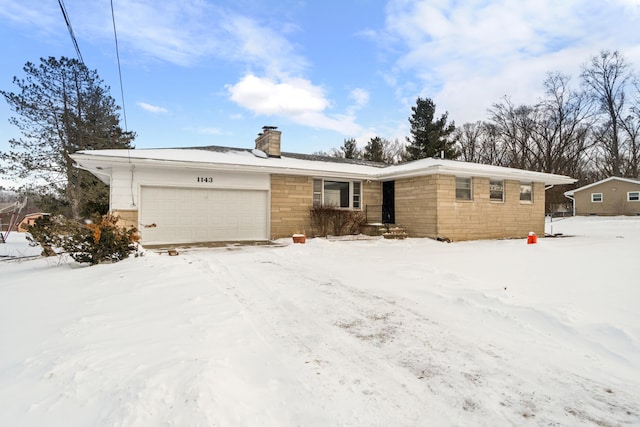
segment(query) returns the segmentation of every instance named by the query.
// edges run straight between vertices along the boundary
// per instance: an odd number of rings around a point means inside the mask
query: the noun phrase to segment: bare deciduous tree
[[[594,56],[588,65],[583,66],[581,76],[583,84],[601,113],[601,117],[599,125],[599,131],[595,134],[604,156],[601,165],[605,174],[615,176],[621,176],[624,162],[621,132],[624,128],[625,98],[625,91],[631,79],[631,73],[628,64],[619,52],[602,51],[598,56]]]
[[[534,158],[535,170],[543,172],[577,176],[587,151],[594,144],[590,139],[590,134],[592,115],[592,109],[584,93],[571,90],[569,86],[569,77],[559,73],[549,73],[544,83],[546,91],[546,96],[536,107],[538,114],[534,128],[533,141],[534,145],[531,151]]]

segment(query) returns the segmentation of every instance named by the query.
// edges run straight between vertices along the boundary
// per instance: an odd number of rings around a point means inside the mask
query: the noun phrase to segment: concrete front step
[[[404,239],[409,236],[408,235],[405,230],[404,228],[395,226],[397,227],[390,227],[389,230],[382,234],[385,239]]]
[[[404,228],[396,226],[395,224],[391,224],[387,226],[383,224],[377,223],[372,224],[367,224],[363,226],[362,233],[367,235],[374,236],[382,236],[388,239],[403,239],[409,237]]]

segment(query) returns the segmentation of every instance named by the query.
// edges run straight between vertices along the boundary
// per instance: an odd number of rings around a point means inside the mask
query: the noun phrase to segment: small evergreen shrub
[[[337,236],[346,235],[359,234],[363,225],[365,224],[366,220],[364,213],[360,211],[348,210],[327,206],[317,206],[310,210],[311,223],[315,236],[325,237],[328,235],[333,235]]]
[[[110,214],[104,215],[94,214],[91,220],[84,224],[61,216],[55,217],[46,217],[36,220],[35,224],[28,228],[29,234],[28,238],[32,244],[39,244],[43,249],[43,256],[57,255],[57,251],[67,252],[75,261],[82,263],[88,263],[92,265],[105,262],[116,262],[126,258],[132,253],[137,251],[139,239],[137,230],[132,227],[128,229],[117,225],[118,217]]]

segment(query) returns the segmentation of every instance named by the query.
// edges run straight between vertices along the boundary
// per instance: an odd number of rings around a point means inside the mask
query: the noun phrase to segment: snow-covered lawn
[[[67,260],[0,261],[0,425],[18,426],[363,426],[640,425],[640,218],[574,218],[547,223],[547,230],[573,237],[540,239],[534,246],[523,240],[480,241],[445,244],[427,239],[347,241],[307,240],[307,244],[270,247],[237,247],[184,250],[174,257],[152,252],[112,265],[80,267]],[[28,254],[23,235],[15,233],[8,244],[0,246],[0,255]]]

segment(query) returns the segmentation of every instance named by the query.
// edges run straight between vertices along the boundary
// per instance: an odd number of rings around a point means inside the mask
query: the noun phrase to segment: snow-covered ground
[[[534,246],[523,240],[478,241],[446,244],[427,239],[342,241],[311,239],[304,245],[284,244],[272,247],[236,247],[184,250],[174,257],[147,251],[145,256],[110,265],[80,267],[66,259],[0,261],[0,425],[13,426],[498,426],[640,425],[640,218],[586,218],[555,221],[546,228],[573,237],[540,239]],[[24,236],[15,232],[0,250],[0,255],[27,255],[35,250],[24,245]]]

